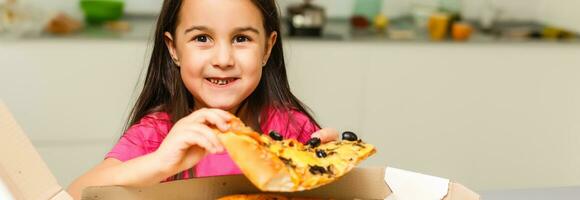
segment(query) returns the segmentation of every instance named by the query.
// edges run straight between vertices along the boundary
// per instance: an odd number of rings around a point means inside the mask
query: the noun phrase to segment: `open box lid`
[[[12,195],[14,199],[37,200],[61,200],[72,199],[57,182],[55,178],[46,165],[39,154],[24,133],[10,113],[5,104],[0,99],[0,138],[0,147],[3,149],[0,152],[0,178]]]
[[[145,200],[164,199],[168,200],[187,199],[214,199],[228,195],[237,194],[244,194],[261,193],[253,184],[242,175],[233,175],[231,176],[226,176],[199,178],[187,180],[176,181],[160,184],[150,187],[135,188],[115,186],[109,186],[91,187],[87,188],[83,191],[82,200],[126,200],[139,199]],[[329,198],[336,199],[387,199],[387,197],[393,197],[393,193],[385,181],[385,168],[378,167],[376,168],[356,168],[338,180],[322,187],[307,191],[290,193],[283,193],[284,196],[295,197]],[[453,182],[448,182],[447,190],[444,200],[478,200],[480,196],[461,185]],[[399,200],[405,200],[398,198],[393,198]]]

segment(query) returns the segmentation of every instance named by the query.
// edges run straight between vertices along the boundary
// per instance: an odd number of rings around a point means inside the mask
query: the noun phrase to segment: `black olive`
[[[327,155],[325,151],[320,149],[318,149],[317,151],[316,149],[316,153],[317,157],[322,158],[327,157]]]
[[[287,165],[291,165],[292,164],[292,160],[290,159],[285,158],[283,157],[279,157],[279,158],[283,163]]]
[[[353,141],[359,140],[358,139],[358,138],[356,134],[352,132],[348,131],[342,133],[342,140]]]
[[[279,133],[275,131],[271,131],[269,134],[270,137],[274,140],[279,141],[283,140],[283,138]]]
[[[325,168],[320,166],[314,165],[315,166],[311,166],[309,170],[310,172],[311,173],[315,175],[318,174],[322,174],[327,173],[326,169]]]
[[[329,175],[334,174],[332,170],[331,165],[329,165],[328,167],[327,165],[327,169],[326,167],[327,172]]]
[[[312,138],[309,140],[308,139],[307,145],[311,145],[309,146],[313,148],[319,146],[321,142],[320,138],[314,137]]]

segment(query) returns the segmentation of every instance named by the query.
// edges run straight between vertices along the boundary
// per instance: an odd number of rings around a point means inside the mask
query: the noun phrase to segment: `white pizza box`
[[[479,200],[479,195],[468,189],[460,184],[448,181],[444,187],[437,186],[437,188],[446,188],[443,192],[433,193],[430,188],[423,190],[419,187],[408,187],[406,195],[395,193],[385,181],[385,172],[389,173],[390,168],[377,167],[373,168],[356,168],[338,180],[332,183],[309,191],[289,193],[280,193],[290,197],[302,197],[332,199],[375,199],[400,200]],[[134,200],[141,199],[145,200],[164,199],[170,200],[185,199],[199,200],[206,199],[214,199],[228,195],[237,194],[249,194],[262,193],[257,189],[244,176],[238,175],[225,176],[201,178],[163,183],[150,187],[134,188],[115,186],[93,187],[86,188],[83,192],[82,200]],[[425,176],[428,178],[437,178],[435,177]],[[427,186],[432,184],[428,182]],[[415,174],[421,176],[426,175]]]
[[[284,195],[296,197],[310,197],[340,199],[376,199],[399,200],[429,200],[433,199],[456,200],[475,200],[480,199],[478,195],[460,184],[444,179],[388,167],[375,167],[373,168],[356,168],[333,183],[308,191],[292,193],[284,193]],[[68,200],[72,199],[58,183],[40,156],[0,99],[0,149],[0,180],[14,199],[55,200]],[[83,191],[82,200],[133,200],[164,199],[168,200],[187,199],[214,199],[225,195],[261,192],[256,188],[242,175],[214,177],[200,178],[164,183],[149,187],[139,187],[141,188],[114,186],[90,187]]]

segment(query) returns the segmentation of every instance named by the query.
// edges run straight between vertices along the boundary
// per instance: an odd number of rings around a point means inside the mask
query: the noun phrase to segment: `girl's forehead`
[[[180,11],[178,28],[185,29],[191,26],[204,26],[219,30],[226,30],[241,27],[252,27],[261,29],[262,25],[262,14],[256,5],[250,0],[184,0]]]

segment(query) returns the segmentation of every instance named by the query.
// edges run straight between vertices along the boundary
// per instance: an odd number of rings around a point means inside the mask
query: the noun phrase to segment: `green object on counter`
[[[83,11],[85,16],[85,20],[89,23],[95,24],[99,24],[104,22],[109,21],[119,20],[123,15],[124,11],[124,2],[120,0],[81,0],[80,3],[81,8]]]
[[[369,22],[373,22],[375,17],[381,13],[383,0],[356,0],[355,3],[353,14],[355,16],[361,16],[366,18]]]

